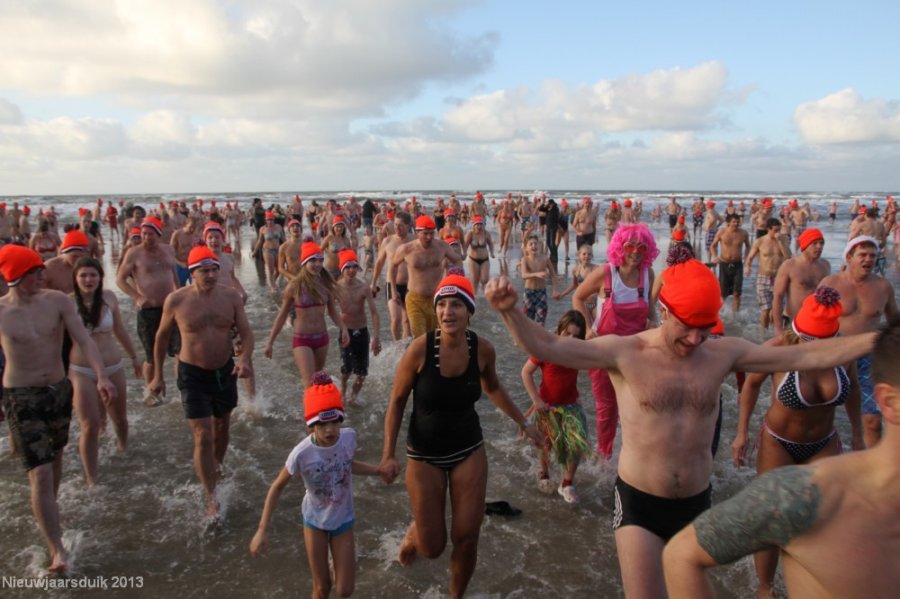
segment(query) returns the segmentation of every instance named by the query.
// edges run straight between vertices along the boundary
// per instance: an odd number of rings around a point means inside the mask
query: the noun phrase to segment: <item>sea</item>
[[[205,521],[203,496],[192,463],[192,438],[174,385],[174,362],[166,361],[169,395],[161,407],[145,407],[141,381],[128,380],[129,447],[123,455],[116,452],[111,426],[100,442],[100,484],[92,490],[84,485],[77,449],[80,428],[73,418],[59,497],[65,542],[72,556],[68,582],[45,578],[48,556],[30,509],[28,481],[18,457],[12,455],[5,426],[0,437],[0,597],[167,597],[268,598],[309,596],[312,584],[302,540],[300,506],[304,491],[302,481],[291,482],[283,494],[271,524],[268,556],[252,559],[247,547],[256,529],[268,487],[294,446],[307,435],[301,412],[302,386],[291,352],[289,327],[279,334],[271,360],[260,351],[279,307],[280,295],[268,289],[262,264],[249,256],[253,230],[245,226],[235,257],[236,273],[250,295],[246,310],[256,339],[254,360],[258,393],[253,403],[243,393],[232,417],[231,440],[218,490],[223,517],[217,525]],[[484,431],[489,467],[487,501],[506,501],[522,511],[518,517],[486,516],[481,532],[477,566],[466,596],[486,599],[547,597],[598,598],[623,596],[612,530],[612,487],[620,447],[618,438],[611,462],[593,459],[581,465],[574,482],[581,501],[573,505],[537,491],[537,452],[518,438],[516,426],[485,398],[476,405]],[[436,560],[417,559],[409,569],[400,567],[395,558],[412,515],[402,477],[389,486],[372,476],[354,479],[357,597],[436,598],[449,595],[449,548]],[[837,270],[846,240],[852,202],[883,204],[888,193],[713,192],[709,191],[504,190],[483,191],[489,203],[510,193],[576,200],[588,195],[598,201],[629,198],[643,202],[645,223],[652,209],[674,197],[686,208],[699,195],[720,205],[771,196],[779,206],[794,198],[816,210],[826,239],[824,255]],[[38,210],[53,206],[63,222],[73,222],[79,208],[93,206],[98,197],[150,207],[169,200],[235,202],[245,209],[256,196],[266,204],[288,204],[296,193],[306,202],[349,198],[404,201],[414,197],[427,206],[454,193],[462,200],[471,200],[475,190],[402,190],[362,192],[287,192],[7,197],[1,200]],[[377,464],[382,448],[384,415],[396,369],[407,343],[391,341],[383,293],[378,301],[384,350],[374,357],[357,405],[348,406],[345,424],[358,432],[358,459]],[[515,347],[505,327],[481,296],[470,327],[496,346],[498,377],[524,412],[530,403],[519,374],[527,356]],[[714,504],[732,496],[754,477],[754,467],[734,467],[730,453],[738,412],[734,377],[723,382],[723,433],[712,476]],[[727,333],[762,343],[769,335],[759,327],[753,275],[745,281],[742,307],[736,315],[728,301],[721,312]],[[710,571],[718,597],[751,597],[755,591],[755,575],[750,557]],[[105,228],[107,287],[115,289],[113,273],[122,249]],[[491,260],[492,274],[511,273],[517,283],[518,236],[507,258]],[[594,410],[588,373],[579,375],[579,388],[594,443]],[[663,269],[669,229],[664,220],[649,224],[662,251],[654,268]],[[767,382],[752,420],[751,432],[757,432],[771,396]],[[575,259],[574,233],[570,231],[569,261],[559,261],[560,276],[570,282]],[[571,304],[568,299],[550,302],[547,326],[552,327]],[[136,344],[135,315],[130,300],[121,295],[124,320]],[[900,292],[900,269],[890,246],[886,276]],[[331,343],[326,369],[337,376],[340,366],[339,349]],[[846,447],[849,443],[849,423],[841,410],[835,418]],[[606,240],[601,235],[594,247],[595,263],[605,261]],[[840,206],[836,223],[828,223],[828,208],[833,200]],[[408,407],[398,446],[402,448],[409,416]],[[558,468],[550,474],[558,484]]]

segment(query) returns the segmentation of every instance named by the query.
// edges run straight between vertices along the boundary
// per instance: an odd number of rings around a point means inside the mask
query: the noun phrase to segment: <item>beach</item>
[[[191,462],[192,440],[175,387],[172,359],[166,362],[168,397],[164,405],[150,409],[142,403],[142,382],[128,378],[130,441],[127,453],[119,456],[110,430],[101,438],[99,486],[86,489],[77,453],[78,423],[73,418],[59,501],[75,579],[119,578],[120,589],[51,590],[52,596],[91,596],[114,591],[114,596],[247,597],[293,597],[306,594],[312,585],[302,544],[299,508],[304,489],[299,481],[288,486],[270,527],[270,551],[266,558],[251,559],[247,547],[256,528],[266,491],[292,448],[307,434],[301,415],[302,388],[290,348],[290,330],[280,333],[271,360],[262,355],[262,345],[278,310],[281,296],[267,288],[263,266],[249,256],[253,229],[244,226],[241,253],[235,255],[235,273],[249,294],[246,311],[257,342],[253,358],[259,394],[251,404],[242,392],[239,406],[232,416],[231,441],[218,491],[224,518],[213,527],[203,520],[203,497]],[[489,464],[488,501],[504,500],[523,511],[520,517],[487,516],[482,527],[477,568],[467,595],[473,597],[613,597],[622,595],[612,530],[612,492],[619,438],[611,462],[595,461],[579,467],[577,486],[581,500],[576,506],[537,492],[537,452],[519,439],[516,427],[487,400],[478,404]],[[374,476],[354,479],[355,528],[357,555],[356,597],[445,597],[449,551],[435,561],[419,559],[411,568],[401,568],[394,559],[411,517],[402,479],[387,487]],[[11,455],[6,429],[0,434],[0,573],[0,577],[37,578],[44,576],[48,557],[30,511],[27,479],[18,458]],[[643,222],[648,222],[651,208],[675,196],[684,207],[701,194],[721,205],[770,195],[781,205],[790,197],[817,208],[826,241],[823,256],[838,270],[853,201],[883,201],[885,193],[813,194],[766,192],[617,192],[569,190],[547,194],[555,199],[576,200],[587,194],[599,201],[627,197],[644,202]],[[391,341],[383,292],[377,299],[384,350],[373,361],[358,404],[347,406],[347,425],[358,432],[358,459],[377,464],[382,450],[383,418],[396,367],[406,343]],[[496,345],[498,375],[523,412],[530,402],[518,375],[527,356],[514,346],[499,316],[478,296],[471,328]],[[737,419],[737,394],[733,375],[723,384],[723,432],[712,480],[714,504],[734,494],[756,475],[754,468],[735,468],[729,450]],[[742,310],[734,315],[729,300],[721,312],[727,333],[759,342],[768,337],[759,326],[753,283],[755,274],[745,280]],[[750,558],[711,572],[719,597],[747,597],[757,583]],[[220,203],[239,201],[245,210],[253,197],[286,205],[294,193],[250,193],[122,197],[149,208],[171,199],[215,199]],[[300,193],[305,202],[366,197],[404,201],[414,195],[427,206],[450,191]],[[54,205],[65,223],[71,222],[79,207],[92,205],[97,196],[7,198],[36,209]],[[135,313],[130,301],[115,286],[113,274],[119,248],[107,238],[105,286],[119,294],[126,326],[135,341]],[[664,218],[650,226],[662,251],[654,266],[657,273],[663,268],[669,232]],[[579,391],[590,424],[595,420],[588,373],[580,374]],[[756,432],[771,398],[767,382],[752,420],[751,433]],[[568,284],[575,261],[574,233],[570,232],[570,262],[560,262],[561,285]],[[548,329],[571,307],[568,298],[550,302]],[[517,237],[504,269],[521,289],[515,266],[520,256]],[[886,277],[900,291],[900,270],[889,247]],[[836,424],[849,450],[849,428],[845,411],[837,410]],[[332,340],[326,369],[335,376],[339,373],[339,352]],[[4,588],[4,597],[36,597],[34,589]],[[828,225],[828,204],[838,200],[839,214],[836,225]],[[593,246],[595,264],[605,262],[605,239]],[[484,193],[499,200],[520,189]],[[501,273],[501,260],[491,260],[492,276]],[[409,410],[399,440],[404,443]],[[488,226],[497,244],[496,226]]]

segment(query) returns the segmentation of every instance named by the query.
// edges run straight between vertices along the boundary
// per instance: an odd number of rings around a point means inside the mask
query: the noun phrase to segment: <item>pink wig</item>
[[[642,269],[649,268],[659,253],[654,237],[646,224],[640,223],[636,224],[620,224],[613,235],[607,249],[608,262],[616,267],[622,266],[625,258],[624,245],[627,241],[635,240],[639,243],[645,243],[648,247],[639,266]]]

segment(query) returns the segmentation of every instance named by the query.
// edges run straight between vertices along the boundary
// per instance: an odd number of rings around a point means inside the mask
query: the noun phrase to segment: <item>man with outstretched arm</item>
[[[900,548],[900,372],[896,363],[900,350],[900,320],[895,319],[880,332],[871,358],[875,398],[884,416],[885,428],[881,443],[870,449],[824,459],[812,465],[779,468],[760,477],[732,498],[701,515],[671,540],[664,553],[666,583],[670,597],[695,599],[714,596],[705,570],[767,548],[781,548],[785,581],[790,597],[799,599],[894,597],[900,587],[900,568],[896,567]]]
[[[528,320],[516,306],[518,294],[505,276],[488,283],[486,295],[492,307],[499,312],[517,345],[536,358],[578,369],[601,368],[608,371],[618,399],[623,438],[614,493],[615,511],[613,525],[625,596],[665,597],[662,563],[663,544],[710,505],[712,461],[711,446],[715,430],[721,382],[732,371],[768,372],[817,368],[844,363],[870,350],[874,334],[813,342],[799,347],[764,347],[733,336],[706,341],[717,319],[722,302],[716,277],[705,265],[692,259],[661,272],[662,288],[659,293],[662,326],[627,337],[608,335],[587,341],[554,335]]]

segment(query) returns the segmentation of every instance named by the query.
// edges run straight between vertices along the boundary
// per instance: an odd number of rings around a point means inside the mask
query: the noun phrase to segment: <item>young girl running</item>
[[[283,490],[293,477],[300,475],[306,489],[302,503],[303,533],[308,561],[313,579],[313,597],[328,597],[333,583],[339,596],[348,598],[354,590],[355,570],[354,516],[351,475],[380,475],[378,466],[353,459],[357,444],[357,434],[352,428],[339,428],[343,418],[343,405],[340,392],[326,372],[317,372],[304,394],[304,415],[310,434],[291,451],[284,466],[268,491],[258,528],[250,543],[249,549],[252,556],[257,557],[265,553],[268,546],[268,527]],[[334,582],[329,571],[329,550],[333,559]]]
[[[533,416],[536,426],[547,437],[541,451],[538,489],[545,493],[552,493],[553,485],[548,475],[550,449],[564,469],[563,479],[557,490],[567,503],[576,503],[578,499],[572,483],[579,461],[591,452],[586,432],[587,424],[583,409],[578,400],[577,382],[578,370],[551,363],[540,362],[531,356],[523,366],[521,374],[524,385],[533,403],[532,407],[526,415]],[[574,337],[585,339],[586,327],[583,315],[576,310],[570,310],[561,317],[557,327],[557,335]],[[533,375],[540,367],[542,374],[540,389],[535,386]]]
[[[271,358],[275,339],[283,327],[290,313],[294,312],[292,348],[295,360],[305,388],[311,384],[313,373],[324,368],[327,357],[329,338],[325,321],[325,310],[340,330],[341,347],[349,344],[348,330],[339,316],[335,301],[336,284],[330,274],[323,268],[324,256],[322,248],[311,240],[301,245],[301,268],[299,273],[291,279],[284,291],[282,305],[273,325],[264,353],[266,357]]]

